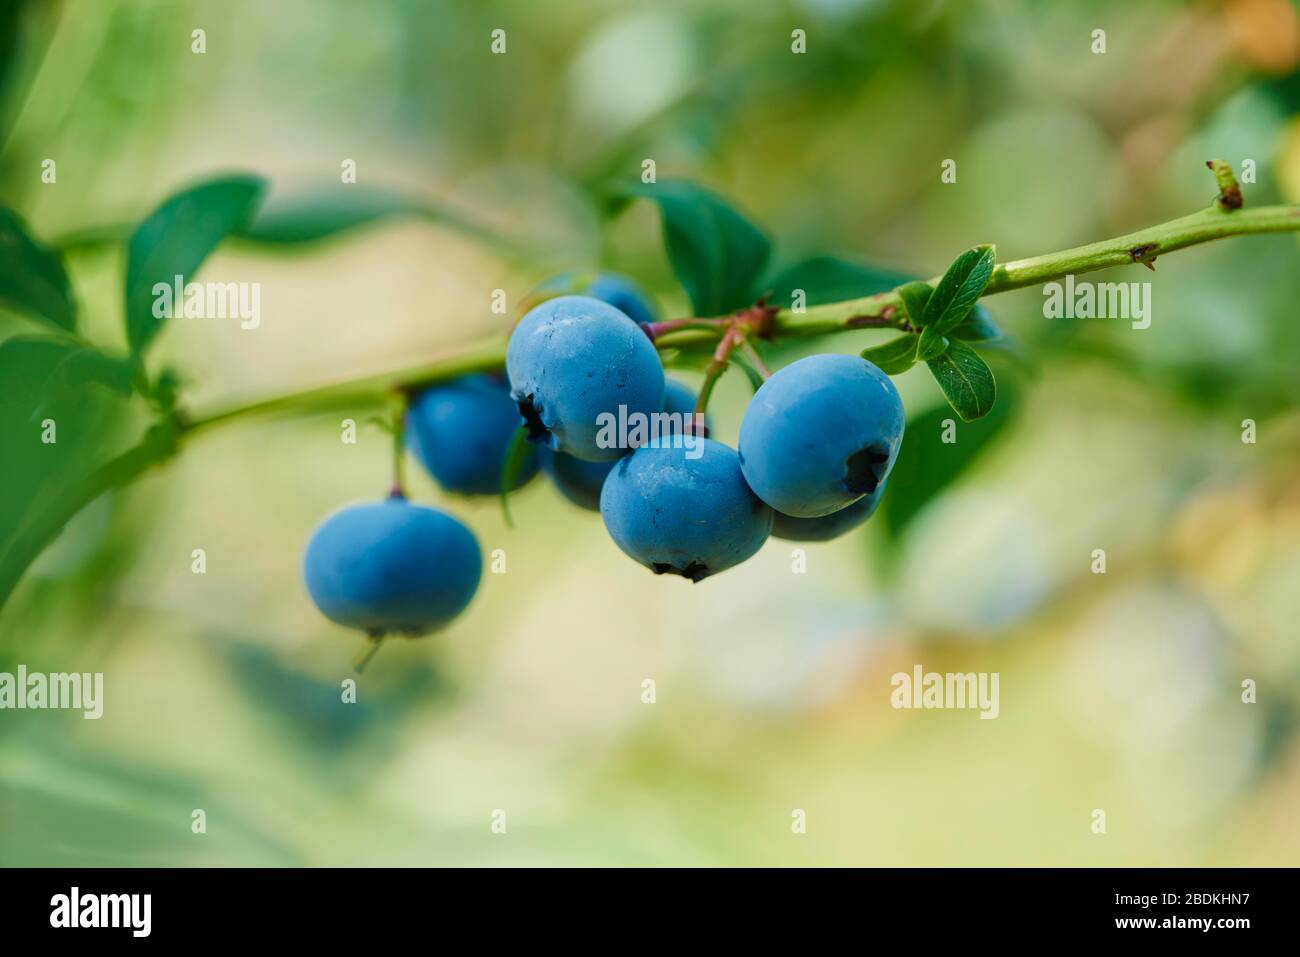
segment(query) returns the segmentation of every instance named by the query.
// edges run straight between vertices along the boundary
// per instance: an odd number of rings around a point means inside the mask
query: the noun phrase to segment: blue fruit
[[[626,414],[647,416],[663,407],[665,376],[657,353],[642,329],[618,309],[591,297],[566,296],[546,301],[531,310],[518,324],[508,344],[506,364],[514,398],[525,421],[531,441],[588,461],[611,461],[626,453],[626,448],[602,446],[597,440],[605,414],[621,420],[620,406]]]
[[[824,542],[838,537],[864,524],[875,511],[883,494],[885,484],[879,484],[876,491],[866,495],[847,507],[820,517],[808,518],[798,518],[775,512],[772,537],[797,542]]]
[[[599,511],[601,489],[607,475],[617,465],[617,460],[610,462],[589,462],[542,447],[539,451],[539,459],[542,470],[569,501],[583,508],[593,511]]]
[[[473,374],[427,389],[413,399],[407,417],[407,445],[442,489],[455,493],[486,495],[499,493],[503,466],[513,435],[519,427],[519,411],[504,380],[483,374]],[[538,467],[535,452],[531,449],[511,489],[520,487],[534,476]]]
[[[479,584],[482,560],[479,546],[471,530],[446,513],[393,497],[383,502],[352,504],[328,516],[314,531],[304,552],[303,571],[306,587],[317,607],[332,621],[377,636],[393,632],[415,637],[446,625],[468,606]]]
[[[587,462],[569,455],[542,448],[539,452],[540,467],[568,500],[585,509],[599,512],[601,490],[604,480],[616,462]],[[686,415],[694,413],[695,392],[680,382],[668,378],[665,384],[664,411]],[[706,413],[706,427],[709,420]]]
[[[601,496],[601,515],[612,538],[623,551],[658,574],[676,574],[696,582],[742,562],[758,551],[771,532],[774,513],[746,486],[735,451],[708,438],[675,436],[636,450],[617,464],[605,481]]]
[[[663,412],[678,414],[686,417],[683,421],[690,423],[696,403],[696,392],[679,381],[668,379],[665,383],[665,390],[663,406]],[[670,425],[670,431],[677,431],[677,424],[673,421]],[[706,412],[705,425],[707,431],[709,420]]]
[[[803,358],[776,372],[755,394],[742,419],[738,447],[745,478],[756,494],[776,510],[795,517],[817,517],[838,511],[877,489],[894,464],[904,431],[904,409],[892,381],[872,363],[852,355],[824,354]]]
[[[535,294],[543,297],[563,295],[586,295],[608,303],[623,312],[634,321],[640,323],[655,322],[656,314],[648,295],[633,279],[617,273],[601,272],[596,274],[565,273],[551,278],[539,285]]]
[[[608,303],[623,312],[636,323],[651,323],[655,321],[656,315],[645,292],[631,278],[608,272],[598,275],[587,290],[587,294]]]

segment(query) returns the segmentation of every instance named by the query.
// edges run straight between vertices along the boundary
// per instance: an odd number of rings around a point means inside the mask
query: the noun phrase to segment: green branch
[[[1272,206],[1246,210],[1226,210],[1217,205],[1188,216],[1111,239],[1039,256],[998,264],[984,293],[988,295],[1054,281],[1065,277],[1123,265],[1152,264],[1158,256],[1203,243],[1232,236],[1300,231],[1300,205]],[[812,335],[885,325],[901,328],[904,319],[896,289],[876,295],[808,308],[799,314],[784,308],[775,315],[774,336]],[[939,277],[934,277],[929,284],[937,284]]]
[[[1276,206],[1247,210],[1221,210],[1217,205],[1201,212],[1111,239],[1040,256],[997,264],[984,295],[999,293],[1111,267],[1155,262],[1155,257],[1195,245],[1231,236],[1300,231],[1300,206]],[[228,421],[251,416],[325,411],[383,402],[396,391],[415,390],[471,372],[503,368],[506,342],[493,338],[443,358],[379,374],[233,404],[181,421],[182,434],[189,435]],[[861,328],[903,328],[906,321],[896,289],[877,295],[807,308],[803,313],[781,308],[772,316],[771,338],[804,337]],[[729,317],[713,319],[670,320],[655,341],[660,349],[719,338]]]
[[[440,359],[374,375],[350,378],[312,388],[241,401],[191,415],[180,411],[150,430],[140,444],[88,474],[56,498],[48,498],[31,509],[29,518],[0,559],[0,608],[27,567],[70,518],[104,492],[128,484],[149,468],[171,458],[183,441],[219,425],[258,416],[322,413],[331,409],[353,410],[389,401],[395,393],[413,391],[472,372],[503,368],[507,344],[498,337]],[[1220,197],[1210,209],[1126,235],[1054,253],[997,264],[984,295],[1031,286],[1082,273],[1123,265],[1153,264],[1157,257],[1191,246],[1230,236],[1300,231],[1300,206],[1277,206],[1246,210],[1222,201],[1231,191],[1222,185]],[[750,316],[762,317],[763,326],[754,330],[772,338],[812,336],[858,328],[906,328],[907,318],[897,289],[882,294],[809,308],[801,312],[761,307],[714,319],[691,319],[659,324],[664,334],[653,337],[659,349],[695,342],[717,342],[728,327]]]

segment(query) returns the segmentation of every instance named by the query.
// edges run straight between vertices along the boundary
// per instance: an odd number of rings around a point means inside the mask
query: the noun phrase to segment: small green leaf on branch
[[[948,348],[949,340],[933,326],[926,326],[921,333],[917,347],[917,359],[925,361],[932,359],[944,353]]]
[[[887,343],[862,350],[861,356],[874,364],[888,375],[898,375],[910,369],[917,360],[917,351],[918,337],[912,333],[895,338]]]
[[[992,275],[996,256],[995,249],[991,244],[966,250],[953,261],[926,304],[921,325],[935,328],[937,333],[945,334],[966,319],[985,289]]]
[[[996,384],[992,371],[973,349],[957,339],[950,342],[946,352],[926,362],[949,403],[962,419],[969,422],[981,418],[993,408],[996,397]]]

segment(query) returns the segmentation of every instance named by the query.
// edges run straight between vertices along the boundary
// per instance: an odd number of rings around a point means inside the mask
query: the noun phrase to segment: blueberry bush
[[[44,430],[57,429],[57,441],[7,461],[0,510],[0,603],[7,599],[30,564],[81,508],[182,452],[193,436],[252,417],[367,406],[381,414],[394,436],[393,478],[386,496],[345,507],[322,521],[304,548],[305,586],[324,616],[370,636],[428,634],[460,614],[479,589],[483,556],[473,534],[451,514],[408,501],[402,467],[408,451],[449,494],[502,497],[542,474],[575,504],[599,512],[615,546],[650,570],[698,582],[745,562],[772,535],[796,542],[823,541],[862,526],[880,506],[898,524],[978,451],[981,433],[939,468],[908,453],[903,404],[890,378],[924,363],[960,420],[997,427],[1015,393],[1014,364],[998,358],[1014,350],[980,300],[993,294],[1103,268],[1147,266],[1182,248],[1229,236],[1300,230],[1300,206],[1246,207],[1230,166],[1213,161],[1218,195],[1200,212],[1113,239],[1025,259],[999,262],[991,244],[960,251],[943,274],[927,280],[823,255],[774,271],[770,236],[714,192],[684,180],[601,187],[611,217],[638,200],[658,206],[667,257],[694,310],[691,316],[665,318],[634,279],[611,273],[563,273],[540,282],[502,334],[458,352],[392,371],[210,410],[192,409],[186,401],[184,370],[154,367],[149,350],[169,316],[157,307],[156,284],[194,275],[220,243],[305,244],[399,212],[439,215],[386,194],[344,187],[345,195],[263,210],[266,183],[251,174],[209,180],[168,198],[128,233],[101,237],[126,246],[121,301],[127,351],[119,354],[85,339],[78,329],[78,309],[60,249],[32,235],[15,211],[0,208],[0,301],[32,320],[34,332],[0,342],[4,448],[30,448]],[[734,450],[709,437],[708,399],[718,378],[736,367],[755,387]],[[783,341],[862,329],[861,354],[822,353],[769,370]],[[669,426],[659,434],[603,437],[610,422],[666,412]],[[135,441],[114,446],[127,406],[147,418]],[[891,473],[898,462],[911,498],[890,510]],[[704,371],[698,394],[665,374],[674,367]],[[507,247],[510,241],[466,221],[455,223],[470,234]],[[1000,393],[993,367],[1000,363],[1006,380]]]

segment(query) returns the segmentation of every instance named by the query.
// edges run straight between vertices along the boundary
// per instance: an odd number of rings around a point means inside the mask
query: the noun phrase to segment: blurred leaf
[[[884,344],[863,350],[860,356],[874,364],[888,375],[897,375],[909,370],[917,360],[917,352],[918,338],[913,334],[908,334],[896,338]]]
[[[77,347],[71,349],[50,377],[59,383],[75,387],[91,383],[102,385],[125,397],[129,397],[134,389],[134,379],[137,367],[130,358],[111,356],[91,347]]]
[[[959,341],[951,341],[945,353],[928,360],[927,364],[951,405],[966,422],[984,417],[993,408],[996,398],[996,384],[992,371],[973,349]]]
[[[513,434],[504,459],[501,472],[499,496],[504,521],[509,529],[514,527],[508,501],[511,490],[515,489],[531,450],[527,437],[527,428],[521,424]]]
[[[249,226],[240,232],[240,237],[259,243],[282,245],[314,242],[390,217],[416,212],[417,208],[408,200],[398,195],[349,184],[339,184],[329,189],[283,202],[273,200],[260,210]]]
[[[960,254],[949,267],[926,304],[921,325],[935,328],[937,333],[945,334],[965,319],[981,296],[991,277],[996,255],[993,245],[973,247]]]
[[[128,340],[133,355],[140,356],[161,328],[166,318],[154,316],[154,287],[156,283],[172,284],[177,274],[189,283],[202,263],[222,240],[247,228],[265,189],[264,181],[254,176],[235,176],[208,181],[172,196],[138,226],[129,240],[125,292],[125,312]]]
[[[1019,395],[1015,390],[1003,389],[1003,395],[992,412],[977,421],[959,426],[955,442],[943,442],[944,422],[952,417],[951,409],[941,405],[914,416],[906,423],[905,436],[898,457],[888,479],[888,490],[882,501],[881,518],[892,538],[897,539],[916,516],[965,472],[1007,427],[1019,410]]]
[[[70,746],[63,737],[31,730],[0,743],[0,844],[6,865],[101,865],[107,860],[136,864],[173,865],[182,860],[194,861],[197,852],[206,863],[225,865],[255,861],[271,867],[301,864],[294,851],[275,834],[252,823],[238,808],[223,803],[203,781],[192,781],[175,773],[105,756],[94,750]],[[222,840],[205,851],[196,852],[189,824],[194,808],[203,808],[221,827]]]
[[[812,306],[873,295],[890,290],[910,279],[908,275],[889,268],[867,263],[859,263],[831,256],[817,256],[794,264],[764,280],[762,288],[770,292],[770,301],[776,305],[787,307],[792,305],[795,289],[804,290],[807,305]]]
[[[617,193],[652,200],[660,207],[664,238],[669,260],[678,279],[689,295],[696,315],[713,316],[751,305],[757,296],[757,284],[770,255],[770,242],[761,231],[714,193],[692,182],[669,180],[651,184],[637,182],[616,187]]]
[[[925,281],[913,281],[899,287],[898,292],[910,321],[914,326],[921,327],[923,323],[926,306],[933,293],[932,289]]]
[[[393,731],[419,707],[444,700],[453,690],[442,672],[426,663],[409,664],[399,669],[387,684],[367,672],[365,693],[349,704],[341,703],[339,682],[336,678],[322,679],[292,668],[292,660],[282,658],[264,646],[243,638],[223,635],[212,638],[213,650],[221,656],[244,697],[260,710],[274,718],[278,724],[318,750],[329,753],[347,750],[365,743],[369,752],[375,744],[375,732]],[[380,760],[383,754],[370,754]]]
[[[64,331],[74,331],[76,323],[76,309],[69,282],[60,255],[40,244],[30,236],[21,218],[11,210],[0,207],[0,302]]]
[[[123,361],[100,355],[74,341],[54,337],[18,336],[0,342],[0,448],[5,452],[0,474],[0,576],[16,580],[33,556],[12,554],[20,530],[33,517],[37,502],[55,502],[88,473],[105,454],[125,403],[113,392],[122,390]],[[54,442],[44,441],[46,419]],[[0,587],[0,604],[7,593]]]
[[[455,211],[440,205],[387,190],[342,183],[325,186],[306,194],[287,199],[272,198],[258,213],[250,225],[239,233],[240,238],[255,243],[278,246],[313,243],[386,219],[407,216],[444,224],[493,244],[510,245],[504,239]]]
[[[0,145],[8,139],[11,125],[15,120],[25,94],[40,58],[32,57],[33,65],[24,77],[19,74],[18,69],[22,56],[22,47],[31,41],[35,18],[29,15],[36,7],[30,0],[3,0],[0,4]]]

